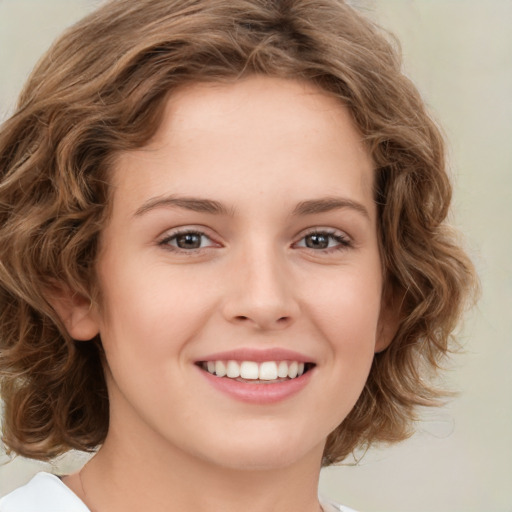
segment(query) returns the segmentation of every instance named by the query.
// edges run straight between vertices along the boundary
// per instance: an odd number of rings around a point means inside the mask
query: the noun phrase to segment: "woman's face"
[[[184,456],[230,468],[259,468],[282,467],[314,453],[319,459],[327,435],[346,417],[362,391],[375,352],[386,344],[381,307],[382,275],[378,248],[372,162],[346,108],[310,84],[273,78],[253,77],[233,84],[193,85],[176,92],[168,102],[161,127],[149,146],[119,155],[113,169],[113,214],[103,234],[99,265],[100,283],[104,298],[101,312],[93,313],[106,353],[111,412],[110,434],[122,440],[143,439],[147,447],[180,452]]]

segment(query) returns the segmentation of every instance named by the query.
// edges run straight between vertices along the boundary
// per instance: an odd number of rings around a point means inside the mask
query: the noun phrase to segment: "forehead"
[[[326,196],[338,193],[349,193],[356,196],[372,196],[373,164],[347,108],[337,99],[310,83],[276,78],[254,76],[234,83],[202,83],[185,86],[171,94],[166,103],[162,123],[150,143],[141,149],[119,154],[114,165],[114,184],[116,189],[129,189],[133,198],[142,201],[145,194],[153,194],[172,189],[178,192],[193,185],[196,192],[206,196],[209,192],[221,193],[228,200],[234,200],[240,193],[240,181],[244,180],[245,192],[265,194],[277,189],[283,194],[294,191]]]

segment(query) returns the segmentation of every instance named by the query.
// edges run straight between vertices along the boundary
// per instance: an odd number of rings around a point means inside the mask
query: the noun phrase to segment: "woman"
[[[474,283],[473,268],[444,223],[452,194],[445,169],[442,139],[412,84],[402,75],[395,51],[372,24],[339,0],[263,1],[211,1],[118,0],[106,4],[67,32],[39,63],[21,96],[18,109],[0,133],[0,264],[1,393],[5,403],[4,442],[13,452],[45,461],[71,448],[98,452],[80,472],[60,478],[44,473],[0,502],[0,511],[41,510],[93,511],[178,510],[349,510],[317,501],[319,468],[341,461],[355,448],[406,438],[418,405],[434,405],[439,394],[427,381],[448,347],[449,338]]]

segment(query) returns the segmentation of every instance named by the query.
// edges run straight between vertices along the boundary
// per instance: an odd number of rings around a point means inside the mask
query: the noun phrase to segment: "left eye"
[[[162,241],[160,244],[183,250],[189,250],[200,249],[205,247],[209,247],[214,245],[213,241],[206,235],[200,232],[184,232],[180,233],[176,233]]]
[[[314,232],[306,235],[295,245],[299,247],[305,247],[311,249],[322,250],[334,248],[341,248],[349,246],[350,242],[348,238],[342,234],[326,232]]]

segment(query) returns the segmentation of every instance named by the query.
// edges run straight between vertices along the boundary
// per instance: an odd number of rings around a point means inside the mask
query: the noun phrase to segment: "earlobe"
[[[92,339],[99,334],[99,328],[95,313],[90,301],[76,292],[72,292],[68,287],[60,286],[47,294],[48,300],[63,324],[71,338],[84,341]]]

